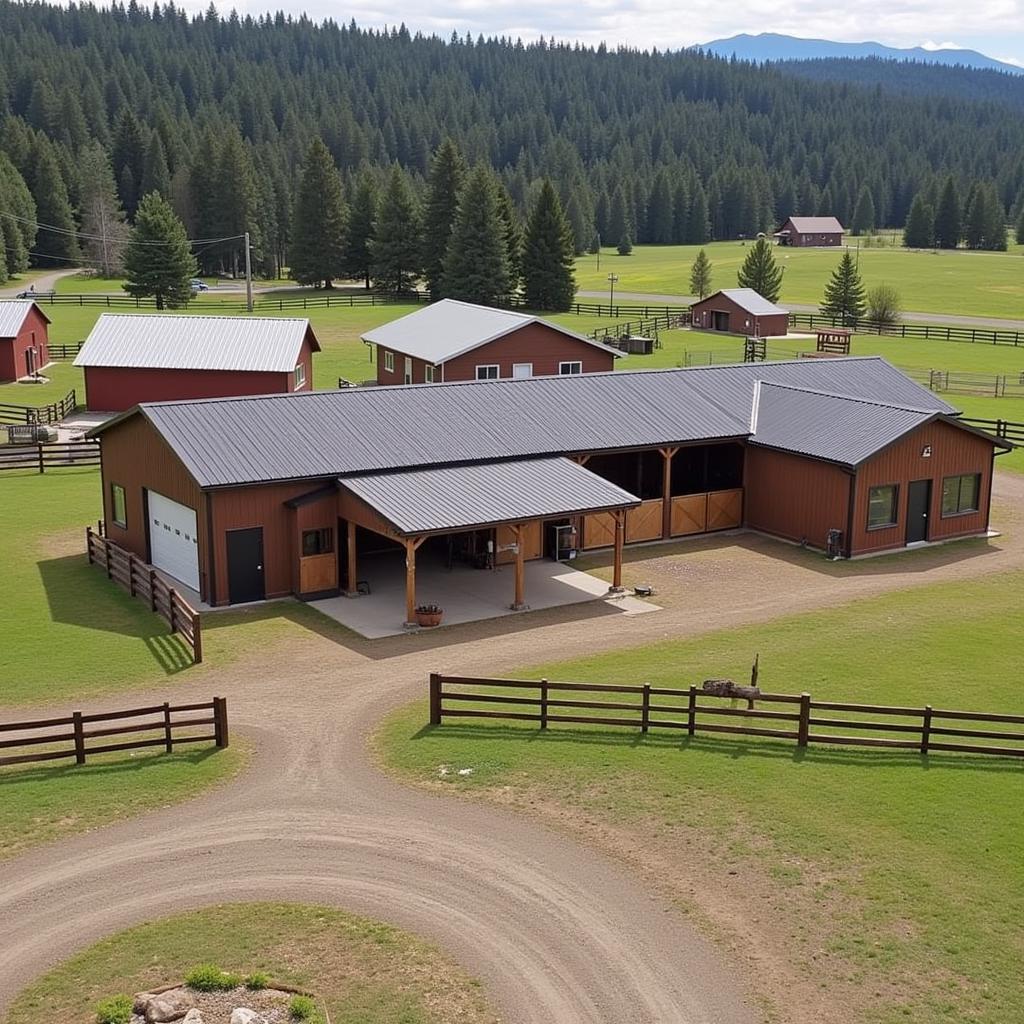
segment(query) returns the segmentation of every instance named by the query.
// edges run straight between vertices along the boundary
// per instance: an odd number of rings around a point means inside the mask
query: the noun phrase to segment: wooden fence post
[[[689,689],[688,714],[688,719],[687,732],[690,737],[695,736],[696,718],[697,694],[697,686],[691,685]]]
[[[171,633],[176,632],[176,602],[177,596],[175,588],[169,588],[168,593],[169,615],[169,624]]]
[[[112,569],[111,546],[109,541],[105,541],[104,545],[105,563],[106,574],[108,579],[112,579]]]
[[[800,706],[798,726],[798,734],[797,743],[799,747],[806,747],[808,742],[811,696],[808,692],[803,692],[800,696]]]
[[[931,704],[924,707],[922,727],[922,735],[920,752],[925,755],[928,753],[930,740],[931,722],[933,710]]]
[[[222,697],[213,697],[213,705],[215,724],[215,743],[218,748],[225,748],[229,745],[227,712],[226,705],[226,699]]]
[[[170,754],[173,749],[173,741],[170,708],[169,702],[164,702],[163,707],[164,733],[165,743],[165,751]]]
[[[431,725],[440,725],[442,720],[441,683],[441,676],[437,673],[431,673],[429,679],[429,720]]]
[[[92,530],[90,526],[86,526],[86,531],[87,555],[88,564],[93,565],[92,547],[91,540]]]
[[[86,758],[85,741],[82,714],[79,710],[73,713],[73,726],[75,755],[76,763],[80,765],[85,764]]]
[[[128,586],[129,594],[132,598],[136,596],[135,579],[135,557],[133,553],[129,551],[128,558]]]
[[[540,728],[545,731],[548,726],[548,680],[545,678],[540,681],[540,695],[541,699],[540,716]]]
[[[649,730],[650,702],[650,684],[643,684],[641,715],[641,732],[646,734]]]
[[[193,648],[194,664],[202,663],[203,658],[202,651],[202,643],[201,622],[199,612],[194,612],[191,617],[191,628],[193,639]]]
[[[150,568],[149,573],[150,603],[150,608],[151,612],[156,612],[156,580],[158,579],[156,569]]]

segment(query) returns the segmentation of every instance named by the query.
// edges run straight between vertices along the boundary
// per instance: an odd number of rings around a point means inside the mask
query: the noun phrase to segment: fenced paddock
[[[229,740],[226,698],[214,697],[211,701],[177,705],[165,704],[86,715],[77,710],[63,717],[0,724],[0,766],[38,762],[73,759],[78,764],[85,764],[88,757],[106,753],[160,747],[169,754],[177,747],[198,743],[212,743],[219,748],[227,748]],[[112,737],[131,737],[113,742],[106,742]]]
[[[31,444],[13,444],[0,446],[0,471],[9,470],[32,470],[41,474],[49,470],[82,467],[93,467],[101,465],[100,452],[100,443],[98,439],[88,439],[83,441],[61,442],[46,442]]]
[[[542,730],[554,725],[591,725],[634,728],[645,734],[653,730],[669,730],[690,737],[706,734],[728,734],[788,741],[803,749],[816,744],[911,750],[924,755],[938,751],[1016,757],[1024,757],[1024,715],[1003,714],[924,707],[892,706],[814,700],[810,694],[760,694],[746,706],[737,706],[737,700],[715,696],[696,686],[673,688],[645,685],[596,684],[542,680],[506,680],[431,674],[429,683],[430,723],[435,726],[451,719],[484,719],[535,723]]]
[[[961,422],[978,428],[1019,445],[1024,446],[1024,423],[997,419],[993,420],[965,417],[960,417]]]
[[[0,402],[0,423],[31,424],[50,424],[59,422],[72,413],[78,408],[76,391],[72,389],[65,397],[56,402],[40,406],[30,406]]]

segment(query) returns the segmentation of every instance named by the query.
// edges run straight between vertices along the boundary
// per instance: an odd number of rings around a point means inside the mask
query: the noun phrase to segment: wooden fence
[[[1024,346],[1024,332],[1006,329],[937,324],[887,324],[867,319],[860,320],[809,313],[793,313],[789,315],[790,326],[813,329],[818,327],[835,326],[849,327],[858,334],[871,333],[891,336],[1001,345]]]
[[[1013,374],[985,374],[931,369],[928,373],[927,385],[931,390],[958,394],[981,395],[996,397],[1024,397],[1024,372]]]
[[[161,616],[169,625],[172,633],[178,633],[192,650],[194,664],[202,663],[202,642],[200,614],[161,577],[155,568],[87,526],[86,531],[87,555],[89,563],[98,565],[106,571],[107,577],[117,583],[131,595],[147,602],[151,611]]]
[[[624,337],[633,335],[653,338],[657,341],[660,331],[685,326],[689,321],[689,315],[673,314],[663,314],[649,318],[618,323],[605,328],[597,328],[590,335],[591,339],[616,347]]]
[[[215,697],[209,702],[175,705],[167,704],[87,715],[77,711],[63,717],[0,724],[0,751],[17,751],[12,754],[0,754],[0,766],[6,765],[70,759],[81,765],[91,755],[161,746],[169,754],[178,746],[211,741],[220,749],[229,744],[226,698]],[[90,741],[130,735],[131,739],[94,744]],[[11,733],[23,734],[12,738],[6,736]]]
[[[54,469],[101,465],[99,439],[68,442],[48,442],[25,445],[15,444],[0,447],[0,471],[22,469],[35,470],[39,473]]]
[[[72,343],[48,343],[48,352],[51,359],[58,360],[63,360],[72,359],[76,357],[84,345],[84,340]]]
[[[959,417],[960,421],[966,424],[977,427],[987,432],[1017,444],[1024,445],[1024,423],[1009,421],[1001,419],[986,419]]]
[[[59,422],[78,408],[76,392],[73,388],[66,396],[57,402],[39,406],[29,406],[13,404],[0,403],[0,423],[49,424]]]
[[[918,708],[813,700],[810,694],[790,695],[760,693],[745,707],[730,706],[694,685],[686,689],[641,685],[602,685],[565,682],[508,680],[430,674],[430,722],[435,726],[450,718],[479,718],[536,722],[544,730],[552,723],[637,727],[643,734],[653,729],[681,730],[691,737],[701,733],[723,733],[794,741],[798,747],[820,744],[915,750],[922,754],[937,751],[1024,757],[1024,715],[995,714],[924,707]],[[513,694],[480,692],[480,687],[518,691]],[[991,724],[1014,725],[1018,730],[980,728]],[[759,708],[754,704],[767,704],[780,710]],[[968,740],[993,740],[997,743],[975,743]]]

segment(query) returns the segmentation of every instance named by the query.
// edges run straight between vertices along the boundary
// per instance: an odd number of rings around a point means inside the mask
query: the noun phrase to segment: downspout
[[[849,475],[849,486],[848,509],[845,538],[845,557],[848,559],[852,558],[853,528],[857,479],[857,473],[855,468]]]
[[[207,530],[207,570],[208,592],[206,596],[207,603],[216,607],[217,601],[215,561],[215,545],[213,527],[212,494],[208,491],[202,491],[206,506]]]

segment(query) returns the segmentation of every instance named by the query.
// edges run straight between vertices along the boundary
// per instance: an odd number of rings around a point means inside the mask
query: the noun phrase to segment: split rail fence
[[[26,445],[14,444],[0,447],[0,471],[21,469],[35,470],[39,473],[60,468],[99,466],[101,464],[99,440],[88,440],[68,442],[48,442]]]
[[[972,395],[985,395],[995,397],[1013,397],[1024,396],[1024,372],[1013,374],[982,374],[931,369],[928,373],[927,386],[933,391]]]
[[[984,419],[960,417],[961,422],[979,428],[997,436],[1020,445],[1024,445],[1024,422],[1017,422],[1000,419]]]
[[[814,329],[818,327],[835,326],[848,327],[859,334],[870,333],[908,338],[916,338],[1012,346],[1019,347],[1024,346],[1024,331],[992,328],[937,324],[882,323],[865,319],[860,320],[816,314],[794,312],[789,315],[790,326]]]
[[[0,403],[0,423],[37,424],[49,424],[59,422],[78,408],[76,392],[73,388],[66,396],[57,402],[39,406],[29,406],[17,404]]]
[[[132,596],[147,602],[151,611],[161,616],[169,625],[171,632],[179,634],[192,651],[194,664],[202,663],[202,639],[200,615],[180,594],[161,577],[155,568],[87,526],[86,535],[88,562],[104,569],[108,578],[118,584]]]
[[[105,753],[162,746],[167,754],[184,745],[210,742],[223,749],[229,744],[226,698],[215,697],[209,702],[175,705],[165,704],[103,713],[87,714],[77,711],[63,717],[0,724],[0,766],[25,763],[72,759],[78,764],[86,764],[87,757]],[[115,742],[91,742],[111,737],[133,737]]]
[[[934,751],[1024,757],[1024,715],[996,714],[925,707],[889,706],[814,700],[809,693],[794,695],[761,693],[746,707],[727,706],[723,699],[694,686],[685,689],[640,685],[621,685],[463,677],[430,674],[430,724],[439,725],[446,719],[467,718],[536,722],[542,730],[554,724],[638,727],[643,734],[653,729],[678,730],[692,736],[705,733],[742,735],[792,741],[799,747],[820,744],[915,750],[924,755]],[[1009,725],[1016,729],[991,729],[990,725]],[[481,692],[481,687],[501,692]],[[771,710],[752,705],[768,704]]]

